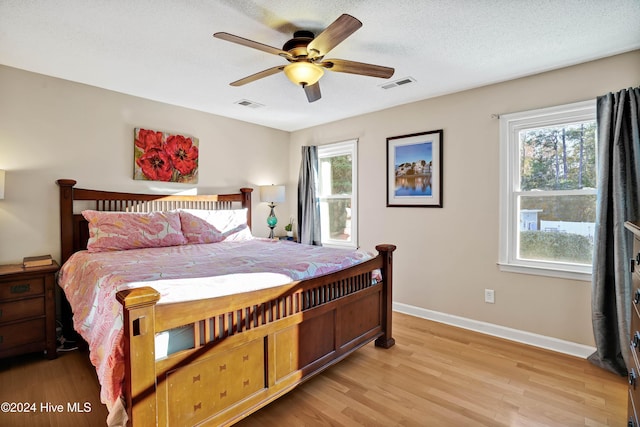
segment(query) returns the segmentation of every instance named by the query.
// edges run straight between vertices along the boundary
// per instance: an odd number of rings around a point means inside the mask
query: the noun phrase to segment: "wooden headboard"
[[[89,209],[101,211],[142,212],[165,211],[176,209],[197,209],[212,210],[241,208],[247,208],[247,224],[251,229],[251,196],[252,188],[241,188],[239,193],[215,195],[185,195],[143,194],[103,191],[75,188],[76,181],[69,179],[60,179],[56,181],[60,189],[61,264],[63,263],[75,252],[86,248],[89,235],[87,222],[79,210]],[[77,202],[82,206],[76,209]]]

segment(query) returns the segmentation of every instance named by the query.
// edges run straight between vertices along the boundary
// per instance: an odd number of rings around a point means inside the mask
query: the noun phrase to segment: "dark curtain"
[[[319,203],[317,195],[318,163],[317,146],[302,146],[302,156],[298,186],[298,234],[300,243],[321,246],[320,209]]]
[[[592,363],[621,375],[626,375],[629,364],[633,361],[629,346],[630,341],[629,330],[632,287],[628,260],[631,256],[632,240],[630,233],[624,227],[624,221],[639,221],[640,125],[639,109],[640,105],[640,87],[607,94],[597,98],[598,154],[598,187],[592,283],[592,320],[597,351],[588,358]]]

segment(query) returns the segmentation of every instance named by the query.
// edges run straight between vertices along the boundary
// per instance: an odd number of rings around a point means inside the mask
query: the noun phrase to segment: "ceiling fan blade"
[[[229,84],[232,86],[241,86],[259,79],[278,73],[284,69],[285,65],[281,65],[283,66],[278,66],[267,69],[246,77],[236,81]]]
[[[307,97],[309,103],[319,100],[321,98],[321,94],[319,82],[316,82],[316,83],[312,85],[308,85],[304,86],[304,90]]]
[[[312,40],[307,46],[308,54],[311,59],[322,57],[362,26],[362,22],[352,16],[347,14],[343,14]]]
[[[316,64],[332,71],[363,75],[382,78],[390,78],[395,72],[394,68],[346,60],[336,59],[330,59]]]
[[[259,50],[286,58],[291,58],[292,56],[287,52],[281,49],[277,48],[244,38],[224,32],[218,32],[213,34],[214,37],[227,41],[239,44],[241,45]]]

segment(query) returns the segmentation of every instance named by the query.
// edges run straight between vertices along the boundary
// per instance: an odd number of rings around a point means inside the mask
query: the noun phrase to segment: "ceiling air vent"
[[[264,107],[264,105],[251,101],[245,99],[241,100],[234,103],[249,108],[259,108]]]
[[[410,77],[406,77],[401,79],[390,82],[380,85],[381,88],[386,90],[387,89],[391,89],[396,87],[403,86],[409,84],[417,82],[414,78]]]

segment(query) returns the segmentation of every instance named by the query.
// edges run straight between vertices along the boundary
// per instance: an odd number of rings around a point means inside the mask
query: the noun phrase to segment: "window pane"
[[[320,201],[321,237],[322,243],[330,246],[357,247],[357,232],[357,140],[352,140],[331,144],[323,145],[318,147],[319,164],[318,179],[318,196]]]
[[[592,263],[593,241],[595,225],[595,207],[596,195],[575,195],[545,196],[519,196],[519,216],[520,220],[518,258],[522,259],[561,262],[588,265]]]
[[[337,240],[347,242],[351,242],[351,199],[335,198],[327,199],[321,201],[322,230],[324,235],[323,239]]]
[[[351,155],[339,155],[320,159],[320,195],[325,196],[341,194],[346,194],[351,195],[352,191],[352,160]]]
[[[596,125],[594,120],[578,123],[523,130],[519,132],[520,146],[520,189],[524,191],[533,190],[558,190],[581,189],[587,187],[596,188],[596,168],[595,164],[596,150],[595,138],[596,134]]]

